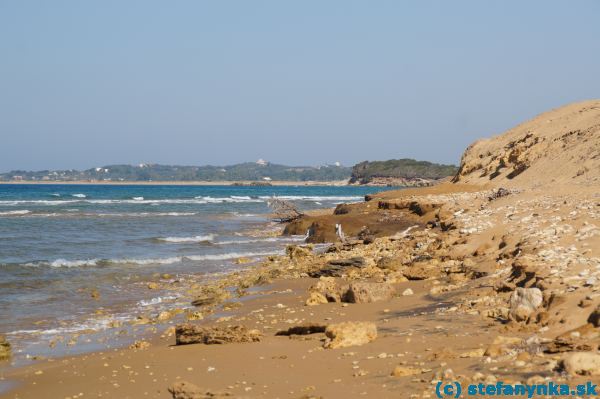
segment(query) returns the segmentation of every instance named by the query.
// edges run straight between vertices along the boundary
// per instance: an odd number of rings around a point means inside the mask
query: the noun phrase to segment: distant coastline
[[[0,185],[126,185],[160,185],[183,186],[187,185],[192,186],[231,186],[235,185],[242,186],[335,186],[344,186],[348,185],[348,180],[324,181],[270,181],[266,184],[260,181],[105,181],[85,180],[63,181],[44,181],[22,180],[17,180],[13,181],[0,181]]]

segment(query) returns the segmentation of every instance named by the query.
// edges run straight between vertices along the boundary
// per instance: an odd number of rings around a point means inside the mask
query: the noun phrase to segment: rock
[[[0,361],[7,360],[11,358],[11,347],[10,343],[6,340],[5,336],[1,335],[0,336]]]
[[[204,317],[203,313],[198,311],[193,311],[195,312],[190,312],[186,314],[186,319],[189,320],[200,320],[204,319]]]
[[[131,349],[141,350],[146,349],[150,347],[150,343],[142,340],[143,341],[136,341],[128,347]]]
[[[395,271],[399,270],[403,268],[403,264],[401,259],[396,257],[381,257],[377,262],[377,267],[378,267],[385,270],[390,270]]]
[[[368,244],[372,244],[375,240],[375,236],[371,235],[372,236],[366,236],[363,240],[363,244],[368,245]]]
[[[402,377],[416,375],[423,373],[421,369],[407,366],[405,366],[399,365],[394,368],[394,369],[391,374],[392,376],[397,377]]]
[[[413,290],[409,288],[408,288],[402,292],[402,296],[409,296],[414,294]]]
[[[297,259],[306,257],[312,255],[312,251],[313,247],[311,246],[288,245],[286,248],[286,253],[289,257],[291,259]]]
[[[329,302],[327,298],[322,293],[318,292],[310,292],[310,297],[306,300],[305,304],[308,306],[313,306],[321,304],[325,304]]]
[[[159,321],[166,321],[172,318],[174,314],[171,312],[167,310],[163,311],[162,311],[157,315],[156,320]]]
[[[324,267],[317,271],[313,271],[308,273],[310,277],[319,277],[323,276],[334,277],[340,277],[349,271],[355,268],[362,268],[366,266],[365,258],[359,257],[352,257],[354,258],[345,259],[333,260],[327,263]]]
[[[544,352],[549,353],[571,352],[596,351],[600,346],[600,332],[593,324],[589,323],[565,332],[554,338],[554,340],[546,344]]]
[[[343,323],[331,324],[326,328],[325,334],[328,339],[324,346],[326,349],[333,349],[354,346],[359,346],[370,342],[376,339],[377,335],[377,328],[375,324],[371,322],[341,322]]]
[[[155,282],[150,282],[147,284],[147,288],[151,290],[155,290],[160,288],[159,284]]]
[[[217,327],[205,327],[189,324],[176,325],[176,345],[194,344],[198,343],[207,345],[216,344],[257,342],[261,340],[262,334],[257,330],[249,330],[243,326]]]
[[[543,301],[543,296],[541,290],[537,288],[517,288],[512,294],[510,298],[510,307],[509,316],[512,320],[519,321],[527,321],[534,312],[539,308]]]
[[[494,340],[492,344],[487,348],[484,354],[486,356],[492,357],[496,357],[508,354],[515,351],[515,348],[523,343],[523,339],[516,337],[497,336]]]
[[[171,394],[173,399],[211,399],[229,398],[232,396],[227,393],[212,392],[208,390],[200,388],[195,385],[185,381],[178,381],[168,388],[168,390]]]
[[[588,322],[594,325],[594,327],[600,327],[600,305],[598,305],[595,310],[591,313],[587,320]]]
[[[575,352],[567,355],[562,359],[561,364],[564,370],[571,375],[575,375],[596,376],[600,375],[600,354],[589,352]]]
[[[363,244],[367,245],[373,243],[375,238],[373,233],[371,231],[367,226],[363,226],[359,232],[358,235],[358,239],[363,241]]]
[[[351,206],[348,204],[343,204],[345,203],[341,204],[338,204],[335,209],[334,211],[334,215],[340,215],[347,214],[351,212]]]
[[[335,278],[331,277],[320,277],[318,282],[309,289],[311,293],[311,298],[308,299],[313,302],[321,301],[318,303],[322,303],[322,297],[324,297],[326,302],[341,302],[341,296],[340,289],[337,284]],[[313,293],[321,294],[321,296],[317,295],[313,297]]]
[[[510,195],[511,193],[510,191],[504,188],[501,187],[496,190],[492,192],[493,193],[489,196],[488,197],[488,201],[492,201],[497,199],[503,197]]]
[[[222,302],[230,297],[231,295],[229,292],[219,287],[206,286],[202,288],[202,289],[196,298],[190,303],[194,306],[208,306],[215,305]]]
[[[368,303],[388,300],[394,297],[395,293],[395,289],[391,284],[385,283],[363,282],[355,282],[350,284],[348,289],[342,297],[342,302],[355,303]]]
[[[363,257],[351,257],[353,258],[346,259],[332,260],[328,263],[329,265],[347,267],[363,267],[366,265],[365,260]]]
[[[425,262],[418,262],[404,269],[402,273],[409,280],[425,280],[431,278],[436,277],[440,275],[440,268]]]
[[[290,327],[289,329],[277,332],[276,335],[279,336],[302,335],[306,335],[318,333],[325,333],[327,326],[322,324],[312,323],[307,323],[301,325]]]

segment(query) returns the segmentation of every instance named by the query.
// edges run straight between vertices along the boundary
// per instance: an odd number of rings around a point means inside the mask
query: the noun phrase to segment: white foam
[[[241,196],[219,197],[203,196],[199,196],[194,198],[200,202],[198,203],[207,203],[205,204],[214,203],[261,203],[265,200],[257,198],[252,198],[248,196]]]
[[[7,333],[8,336],[15,335],[17,336],[24,335],[51,336],[56,335],[61,335],[83,331],[87,331],[91,330],[100,331],[108,329],[113,326],[115,321],[119,321],[124,322],[132,319],[132,316],[115,314],[109,318],[95,319],[89,319],[73,325],[55,328],[41,329],[28,329],[18,330]]]
[[[80,198],[75,200],[10,200],[0,201],[0,206],[12,206],[20,204],[53,205],[62,205],[72,203],[83,202],[93,204],[148,204],[152,205],[167,204],[208,204],[231,203],[262,203],[274,197],[266,196],[255,198],[244,196],[216,197],[205,196],[201,196],[193,198],[151,199],[145,199],[142,197],[134,197],[131,199],[86,199],[85,194],[72,194],[73,197]],[[314,202],[331,201],[360,201],[364,198],[360,196],[278,196],[279,199],[294,201],[310,201]]]
[[[4,201],[0,201],[0,206],[14,206],[22,204],[47,205],[60,205],[70,203],[75,203],[79,200],[6,200]]]
[[[244,252],[240,253],[234,252],[222,254],[214,255],[210,255],[186,256],[182,258],[186,259],[185,258],[196,261],[207,260],[225,260],[241,258],[243,257],[248,258],[265,256],[277,254],[282,254],[284,251],[267,251],[265,252]]]
[[[110,213],[88,214],[84,214],[84,216],[89,216],[110,217],[144,217],[167,216],[192,216],[198,214],[195,212],[130,212],[126,213]]]
[[[211,241],[215,238],[215,234],[209,234],[207,235],[202,235],[190,237],[172,237],[158,238],[159,241],[162,241],[172,243],[176,243],[207,242]]]
[[[243,257],[258,257],[284,253],[282,251],[266,251],[262,252],[233,252],[221,254],[190,255],[184,256],[178,256],[162,258],[131,258],[109,259],[98,259],[74,260],[58,259],[51,262],[47,262],[43,261],[26,263],[25,266],[37,267],[41,266],[60,267],[76,267],[123,264],[140,265],[162,264],[162,265],[178,263],[188,260],[195,261],[213,261],[235,259]]]
[[[92,266],[96,266],[99,260],[98,259],[78,260],[71,261],[64,259],[58,259],[48,264],[52,267],[69,267]]]
[[[169,296],[157,297],[147,300],[141,300],[137,302],[138,306],[145,307],[155,305],[168,301],[174,300],[178,298],[177,296],[171,296],[173,295]]]
[[[67,209],[65,213],[48,212],[44,213],[44,212],[33,213],[30,211],[25,212],[25,210],[0,212],[0,216],[9,216],[28,215],[28,217],[65,217],[69,218],[76,217],[108,217],[106,218],[115,217],[151,217],[174,216],[174,217],[181,216],[193,216],[199,214],[196,212],[143,212],[99,213],[77,213],[79,209]]]
[[[219,245],[241,244],[256,243],[282,242],[297,242],[306,240],[304,236],[290,236],[286,237],[275,237],[261,238],[241,240],[235,240],[215,242],[214,244]]]
[[[268,200],[274,198],[293,201],[293,200],[308,201],[360,201],[365,198],[361,196],[313,196],[291,195],[287,196],[277,196],[273,197],[267,196],[259,196],[260,199]]]
[[[23,215],[31,213],[31,211],[27,210],[13,210],[15,211],[10,211],[0,212],[0,216],[14,216]]]

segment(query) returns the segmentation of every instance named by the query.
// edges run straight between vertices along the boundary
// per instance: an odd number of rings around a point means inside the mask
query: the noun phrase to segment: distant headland
[[[144,163],[136,165],[110,165],[81,170],[72,169],[64,170],[43,170],[37,171],[15,170],[0,174],[0,183],[75,184],[159,184],[236,185],[286,185],[290,184],[317,185],[325,184],[332,185],[358,184],[363,185],[403,185],[412,186],[429,185],[438,180],[454,175],[458,169],[455,165],[444,165],[423,161],[408,159],[369,162],[365,161],[351,167],[344,166],[339,163],[316,166],[289,166],[273,163],[260,159],[255,162],[248,162],[225,166],[187,166]]]

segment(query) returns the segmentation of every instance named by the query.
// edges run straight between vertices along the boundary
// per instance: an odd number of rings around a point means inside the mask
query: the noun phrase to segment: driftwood
[[[291,222],[305,215],[292,203],[273,196],[267,202],[268,206],[270,207],[273,212],[273,219],[281,223],[286,223]]]

